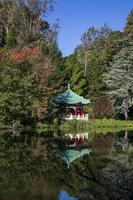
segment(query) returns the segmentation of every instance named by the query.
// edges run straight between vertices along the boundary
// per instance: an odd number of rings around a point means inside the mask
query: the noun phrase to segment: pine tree
[[[113,32],[110,33],[108,38],[106,39],[103,51],[103,59],[105,63],[107,68],[110,66],[109,63],[112,62],[114,55],[119,52],[123,45],[123,41],[122,40],[123,36],[123,32],[117,31]]]
[[[129,34],[133,34],[133,11],[132,9],[127,19],[126,25],[124,31],[124,32],[127,36]]]
[[[102,76],[104,72],[105,74],[106,68],[106,64],[104,52],[105,47],[105,43],[107,39],[111,33],[111,31],[110,27],[106,24],[99,29],[95,29],[94,27],[90,27],[87,32],[84,33],[81,38],[82,43],[80,47],[77,48],[77,58],[81,65],[82,65],[82,69],[84,70],[84,74],[83,76],[85,77],[87,85],[87,94],[93,98],[97,97],[104,94],[105,89],[105,85],[103,81],[103,77]]]

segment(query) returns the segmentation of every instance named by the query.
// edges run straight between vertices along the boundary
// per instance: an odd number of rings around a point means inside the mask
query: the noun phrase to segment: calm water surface
[[[79,134],[78,138],[63,137],[64,133],[43,133],[39,134],[33,133],[23,133],[14,135],[11,133],[5,132],[7,133],[1,132],[0,137],[0,200],[77,200],[129,200],[133,199],[133,132],[124,132],[102,135],[104,134],[96,134],[88,133],[88,138],[83,141]]]

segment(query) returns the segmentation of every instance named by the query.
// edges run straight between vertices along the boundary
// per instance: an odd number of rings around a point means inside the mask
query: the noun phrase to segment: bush
[[[93,108],[94,116],[94,118],[111,118],[113,115],[113,107],[109,99],[105,96],[102,96],[97,99],[95,104]]]

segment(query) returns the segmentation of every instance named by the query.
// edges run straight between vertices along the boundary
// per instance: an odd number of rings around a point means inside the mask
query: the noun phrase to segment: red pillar
[[[82,106],[81,108],[81,115],[82,117],[84,113],[83,108]]]
[[[78,109],[75,105],[74,110],[75,112],[75,116],[77,116],[77,113]]]

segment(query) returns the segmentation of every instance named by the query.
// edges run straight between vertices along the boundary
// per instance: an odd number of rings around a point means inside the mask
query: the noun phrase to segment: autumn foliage
[[[41,52],[40,52],[39,48],[33,48],[27,47],[23,47],[23,48],[19,50],[15,49],[13,49],[10,53],[10,57],[11,61],[15,62],[16,63],[21,63],[21,62],[29,59],[33,60],[32,59],[34,60],[37,59],[41,56]]]
[[[113,114],[113,108],[111,103],[109,99],[105,96],[102,96],[97,99],[95,104],[93,108],[94,116],[96,118],[105,118],[103,117],[110,118]]]
[[[38,83],[45,83],[46,79],[49,75],[52,69],[50,60],[45,56],[43,56],[41,51],[38,47],[34,48],[31,48],[26,46],[18,50],[16,49],[12,49],[9,54],[10,56],[10,60],[15,64],[19,64],[25,61],[28,61],[33,64],[34,62],[35,68],[35,78]]]

